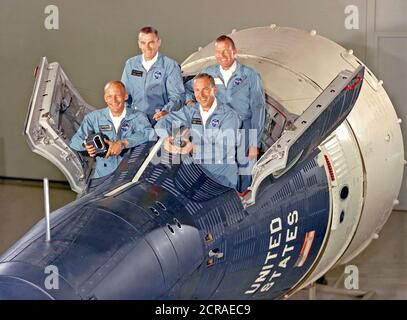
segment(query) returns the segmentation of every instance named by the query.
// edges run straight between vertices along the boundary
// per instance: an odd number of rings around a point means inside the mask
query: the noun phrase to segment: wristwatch
[[[120,141],[120,146],[123,151],[126,147],[126,144],[122,141]]]

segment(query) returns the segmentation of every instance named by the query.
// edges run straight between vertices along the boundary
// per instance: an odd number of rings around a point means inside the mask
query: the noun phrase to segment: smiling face
[[[228,70],[233,64],[235,59],[235,55],[237,54],[237,49],[233,47],[229,40],[225,40],[223,41],[219,41],[215,42],[215,55],[217,62],[224,70]]]
[[[104,99],[108,107],[114,116],[120,116],[122,113],[125,107],[125,101],[127,100],[128,96],[127,92],[123,86],[117,83],[109,83],[105,86],[104,93]]]
[[[140,32],[138,38],[138,43],[139,47],[143,54],[146,61],[153,59],[157,53],[160,46],[161,42],[160,38],[154,33],[146,33]]]
[[[195,97],[198,103],[200,104],[204,111],[208,111],[211,107],[214,101],[216,92],[216,86],[212,86],[210,79],[207,77],[203,77],[194,80],[194,91]]]

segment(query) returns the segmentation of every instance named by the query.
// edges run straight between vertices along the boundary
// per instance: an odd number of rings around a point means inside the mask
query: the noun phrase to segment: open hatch
[[[96,109],[85,102],[78,92],[73,86],[58,63],[49,63],[44,56],[35,71],[35,82],[24,127],[24,134],[31,150],[51,161],[54,165],[58,167],[67,178],[72,190],[78,193],[82,193],[86,188],[92,172],[92,159],[81,154],[69,148],[70,139],[77,131],[86,114]]]

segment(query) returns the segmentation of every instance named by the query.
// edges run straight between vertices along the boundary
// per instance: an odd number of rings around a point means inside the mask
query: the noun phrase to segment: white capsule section
[[[365,179],[364,167],[359,148],[355,147],[357,144],[356,139],[348,123],[344,122],[335,132],[328,137],[320,147],[321,152],[318,158],[319,164],[325,166],[330,188],[331,212],[331,220],[330,231],[323,252],[311,273],[305,276],[294,289],[291,293],[300,289],[315,281],[321,277],[332,268],[343,255],[349,246],[357,230],[361,218],[363,206]]]
[[[329,180],[330,172],[325,156],[329,159],[335,180],[330,182],[331,206],[331,220],[330,231],[316,263],[309,274],[296,287],[304,286],[321,276],[337,263],[346,263],[362,251],[377,235],[389,216],[400,191],[405,160],[400,124],[392,104],[383,87],[383,83],[375,78],[370,70],[366,69],[364,83],[357,102],[347,119],[321,146],[320,164],[325,166]],[[290,112],[298,115],[302,113],[329,83],[344,69],[353,70],[362,63],[353,54],[353,50],[348,50],[314,32],[282,27],[272,27],[262,27],[236,31],[231,36],[234,40],[238,49],[238,60],[254,68],[260,73],[266,92]],[[213,42],[187,58],[182,65],[184,75],[196,74],[205,67],[215,63]],[[345,194],[344,187],[348,187],[348,194],[345,199],[340,198]]]

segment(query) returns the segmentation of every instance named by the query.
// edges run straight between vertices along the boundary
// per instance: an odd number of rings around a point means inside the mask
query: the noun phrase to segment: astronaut
[[[239,147],[237,155],[240,176],[238,190],[242,192],[250,186],[251,180],[251,171],[258,157],[261,140],[265,119],[265,98],[264,91],[259,74],[253,69],[238,62],[235,57],[237,52],[234,42],[230,37],[223,35],[215,39],[215,56],[218,64],[206,68],[201,72],[210,74],[214,77],[217,88],[217,98],[221,104],[226,104],[233,108],[238,114],[241,120],[244,134],[242,137],[242,145]],[[192,84],[192,79],[185,84],[186,94],[186,101],[187,105],[192,105],[194,100]]]
[[[92,157],[96,157],[96,167],[93,178],[99,178],[110,174],[117,168],[122,159],[125,150],[139,145],[155,138],[154,131],[145,114],[140,111],[133,110],[125,107],[125,101],[128,97],[124,84],[119,81],[109,81],[104,88],[104,99],[107,105],[107,108],[96,110],[86,115],[78,130],[71,140],[70,147],[77,151],[86,151]],[[107,137],[104,141],[109,146],[105,156],[96,156],[96,148],[86,143],[86,140],[89,135],[100,132]]]
[[[239,129],[241,122],[236,112],[230,106],[218,102],[215,96],[216,92],[216,86],[213,77],[207,74],[198,74],[193,81],[194,92],[197,102],[190,106],[185,106],[179,111],[172,112],[158,122],[155,127],[157,134],[161,137],[165,138],[164,145],[166,150],[172,153],[179,154],[193,153],[193,157],[195,162],[200,164],[204,172],[210,177],[221,184],[232,188],[236,188],[237,182],[238,170],[236,160],[236,147],[240,142]],[[183,126],[190,129],[190,134],[191,142],[186,140],[187,144],[183,147],[178,147],[172,143],[174,138],[169,136],[172,130]]]
[[[158,50],[161,43],[157,30],[152,27],[144,27],[139,31],[138,40],[138,44],[143,54],[127,59],[122,76],[122,82],[124,83],[129,94],[129,98],[126,103],[126,106],[145,112],[153,125],[170,111],[177,110],[185,103],[185,92],[180,67],[177,62],[161,54]]]

